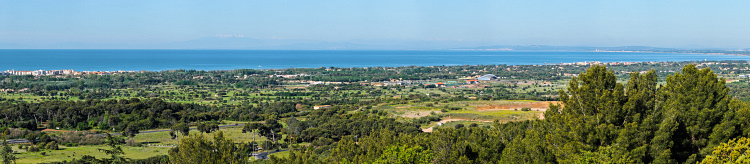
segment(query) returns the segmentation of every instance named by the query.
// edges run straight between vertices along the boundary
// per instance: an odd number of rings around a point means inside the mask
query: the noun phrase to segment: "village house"
[[[445,83],[439,82],[434,84],[436,85],[434,86],[439,87],[445,87]]]
[[[480,82],[478,80],[474,79],[468,79],[470,80],[466,80],[467,84],[477,84]]]

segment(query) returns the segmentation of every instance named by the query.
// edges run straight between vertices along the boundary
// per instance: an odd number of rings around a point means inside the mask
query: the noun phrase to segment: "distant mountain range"
[[[610,47],[602,47],[580,46],[558,46],[536,45],[532,45],[530,46],[485,46],[462,48],[456,48],[451,50],[475,50],[498,51],[588,51],[611,52],[644,52],[667,53],[694,53],[717,54],[746,55],[750,55],[750,48],[746,49],[697,49],[675,48],[666,48],[643,46],[632,46]]]
[[[603,51],[656,51],[677,50],[672,48],[664,48],[644,46],[633,46],[611,47],[602,47],[580,46],[559,46],[537,45],[531,45],[527,46],[484,46],[464,48],[457,48],[455,49],[478,50],[506,50],[529,51],[594,51],[598,50]]]

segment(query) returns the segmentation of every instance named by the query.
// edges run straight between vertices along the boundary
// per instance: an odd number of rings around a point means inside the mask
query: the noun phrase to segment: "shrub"
[[[68,143],[74,144],[93,145],[103,144],[104,142],[104,137],[95,133],[91,132],[65,132],[67,133],[62,133],[56,136],[52,136],[53,140],[58,141],[58,143],[62,143],[67,146],[69,146]]]
[[[319,138],[315,140],[311,143],[311,146],[320,146],[329,145],[334,142],[333,141],[332,139],[324,138]]]
[[[47,143],[45,147],[46,149],[51,150],[59,150],[58,144],[54,141],[50,141],[52,142]]]
[[[135,147],[139,147],[143,145],[139,142],[136,142],[132,140],[126,140],[126,145]]]
[[[39,148],[35,146],[29,146],[27,149],[28,152],[38,152],[39,150]]]
[[[46,146],[47,142],[41,142],[39,143],[35,146],[42,148],[44,148]]]

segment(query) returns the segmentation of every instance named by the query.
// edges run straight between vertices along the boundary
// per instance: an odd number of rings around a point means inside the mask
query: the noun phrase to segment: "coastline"
[[[268,51],[238,50],[234,51],[210,50],[91,50],[0,50],[0,58],[6,59],[0,62],[0,71],[7,70],[27,70],[31,71],[72,69],[78,71],[101,72],[132,71],[147,71],[152,72],[176,70],[199,70],[210,71],[248,69],[257,70],[277,70],[301,68],[356,68],[430,66],[492,65],[540,65],[588,63],[592,61],[599,63],[671,62],[694,61],[745,61],[750,60],[750,55],[739,53],[675,52],[653,51],[611,51],[607,50],[589,51],[524,51],[516,50],[510,51],[476,50],[394,51],[341,51],[337,50],[325,51]]]

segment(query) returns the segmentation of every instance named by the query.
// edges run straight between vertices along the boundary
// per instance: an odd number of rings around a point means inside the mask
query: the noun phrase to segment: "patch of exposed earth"
[[[555,104],[559,104],[559,102],[557,101],[538,101],[530,102],[518,101],[516,102],[510,102],[501,104],[491,105],[479,106],[475,107],[476,109],[480,111],[493,110],[514,110],[518,109],[519,110],[522,108],[530,108],[531,110],[538,111],[546,111],[549,107],[549,103]]]

